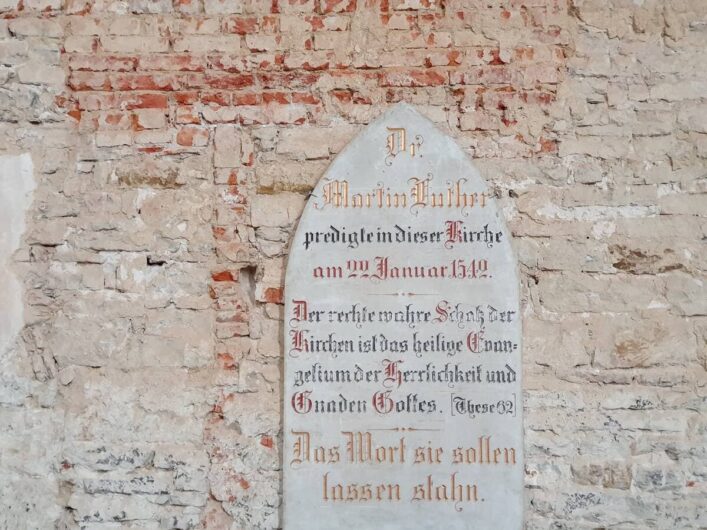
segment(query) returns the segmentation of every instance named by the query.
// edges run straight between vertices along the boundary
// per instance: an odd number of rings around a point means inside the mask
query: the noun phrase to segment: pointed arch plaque
[[[285,282],[284,370],[283,527],[287,530],[388,529],[518,529],[522,527],[523,491],[521,361],[521,332],[518,273],[507,230],[499,211],[478,172],[457,144],[409,106],[400,104],[372,123],[338,156],[314,190],[302,216],[291,247]]]

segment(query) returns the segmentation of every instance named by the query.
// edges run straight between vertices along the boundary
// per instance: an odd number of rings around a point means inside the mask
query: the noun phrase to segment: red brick
[[[228,353],[217,353],[217,357],[223,369],[228,370],[237,370],[238,364],[234,359],[232,355]]]
[[[299,103],[316,105],[321,103],[321,100],[313,94],[308,92],[294,92],[291,94],[292,102],[295,103]]]
[[[176,138],[177,144],[184,146],[189,146],[202,147],[208,145],[209,137],[209,130],[203,127],[186,126],[181,128],[178,133]]]
[[[82,111],[75,107],[70,109],[67,113],[68,116],[72,118],[78,122],[80,122],[82,117]]]
[[[211,88],[226,89],[238,89],[248,87],[254,85],[254,77],[250,74],[240,74],[236,75],[222,74],[207,74],[205,80],[206,84]]]
[[[237,281],[237,272],[235,277],[231,271],[225,270],[227,271],[222,271],[213,273],[212,276],[213,281],[220,282],[232,282]]]
[[[263,301],[268,303],[272,303],[283,304],[283,289],[279,287],[275,288],[276,287],[270,287],[266,288],[263,294]]]
[[[500,54],[500,49],[491,49],[490,52],[490,57],[488,61],[487,61],[489,65],[500,65],[507,64],[505,61],[501,59]]]
[[[556,153],[558,150],[558,144],[556,140],[546,139],[544,138],[540,138],[539,143],[539,152],[544,153]]]
[[[196,103],[199,99],[200,96],[198,91],[182,91],[174,93],[174,98],[176,103],[180,105],[188,105]]]
[[[284,92],[263,92],[262,95],[262,100],[264,104],[272,103],[287,104],[291,102],[290,99],[289,94]]]
[[[231,93],[227,92],[217,92],[202,92],[200,99],[202,103],[223,106],[231,106]]]
[[[324,21],[324,17],[320,16],[309,16],[304,19],[307,23],[309,23],[312,31],[322,30],[325,28]]]
[[[131,128],[132,124],[132,116],[130,112],[111,111],[103,112],[98,116],[97,125],[99,130],[126,130]]]
[[[238,171],[237,167],[232,169],[228,170],[228,174],[227,183],[231,186],[235,186],[237,185],[239,181],[238,175]]]
[[[234,92],[233,95],[233,104],[236,106],[251,106],[258,105],[261,100],[258,94],[251,92]]]
[[[358,92],[354,91],[350,89],[338,89],[330,91],[330,95],[340,102],[344,103],[363,104],[369,105],[372,104],[372,100],[369,98],[362,95]]]
[[[164,148],[159,146],[149,146],[145,147],[139,147],[137,148],[138,152],[143,153],[151,154],[160,152],[164,152]]]
[[[129,110],[152,108],[168,108],[168,99],[166,95],[153,93],[140,94],[126,95],[120,98],[120,104]]]
[[[242,35],[258,32],[259,28],[258,19],[255,17],[242,17],[229,17],[224,22],[224,28],[226,32],[239,34]]]

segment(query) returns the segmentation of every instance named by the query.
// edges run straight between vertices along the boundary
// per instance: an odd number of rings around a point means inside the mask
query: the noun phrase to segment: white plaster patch
[[[609,219],[628,218],[639,218],[650,217],[658,214],[658,210],[656,206],[652,205],[648,206],[619,206],[615,207],[605,206],[585,206],[569,208],[560,206],[553,204],[548,204],[537,210],[538,215],[551,219],[585,221],[591,222]]]
[[[611,221],[600,221],[593,225],[592,230],[592,235],[595,239],[599,240],[607,238],[611,236],[615,233],[616,229],[616,224]]]
[[[669,195],[677,194],[682,192],[682,190],[679,183],[668,183],[664,184],[660,184],[657,189],[657,197],[660,198]]]
[[[21,328],[23,321],[23,303],[20,283],[12,273],[7,273],[13,254],[18,248],[25,229],[25,215],[32,202],[32,192],[36,186],[33,176],[33,167],[31,156],[27,153],[20,155],[8,155],[0,156],[0,224],[3,228],[0,232],[0,260],[6,272],[0,278],[0,292],[4,294],[0,300],[0,354],[6,353],[11,347],[15,337]]]

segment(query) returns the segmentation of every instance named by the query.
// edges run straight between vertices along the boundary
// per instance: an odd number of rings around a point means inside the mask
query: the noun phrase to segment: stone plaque
[[[507,228],[480,175],[456,143],[408,105],[398,105],[370,125],[338,156],[314,190],[301,219],[291,247],[285,286],[284,373],[283,526],[286,530],[385,529],[517,529],[522,527],[523,497],[521,359],[521,330],[518,275]]]

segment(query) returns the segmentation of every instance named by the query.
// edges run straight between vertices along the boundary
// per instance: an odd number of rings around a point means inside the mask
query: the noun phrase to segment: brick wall
[[[10,269],[24,284],[24,327],[10,348],[0,348],[0,528],[116,528],[279,528],[282,280],[288,244],[309,191],[341,148],[388,105],[407,100],[465,147],[501,201],[520,261],[523,286],[528,528],[704,528],[707,337],[706,305],[707,5],[703,0],[264,0],[0,0],[0,155],[31,154],[36,185],[24,235]]]

